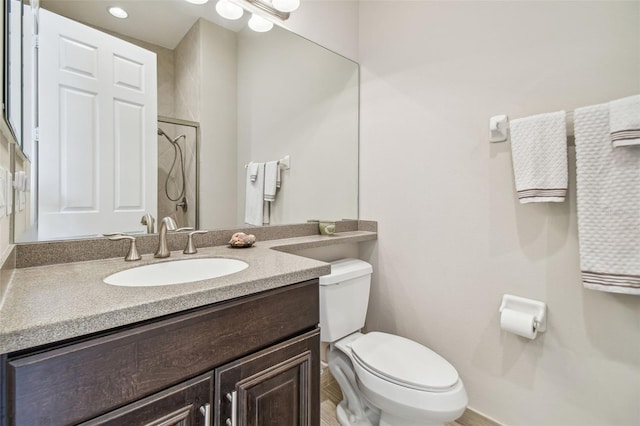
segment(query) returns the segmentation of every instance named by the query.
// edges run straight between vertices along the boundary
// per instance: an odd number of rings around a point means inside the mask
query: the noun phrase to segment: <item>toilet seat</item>
[[[425,392],[446,392],[454,388],[459,381],[458,373],[452,365],[439,355],[430,349],[414,341],[395,335],[378,332],[370,332],[351,342],[351,352],[354,360],[363,369],[379,378],[400,386]]]

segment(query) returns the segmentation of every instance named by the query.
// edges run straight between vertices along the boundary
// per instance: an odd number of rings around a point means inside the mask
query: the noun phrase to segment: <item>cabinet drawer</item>
[[[9,425],[67,425],[87,420],[200,374],[230,361],[317,326],[318,322],[318,280],[302,283],[219,304],[90,340],[40,353],[9,360],[7,367],[8,400],[7,415]]]

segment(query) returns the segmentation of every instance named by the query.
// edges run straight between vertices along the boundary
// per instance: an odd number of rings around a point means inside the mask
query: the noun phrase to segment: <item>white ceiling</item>
[[[41,0],[41,7],[80,22],[99,27],[167,48],[174,49],[196,20],[201,17],[233,31],[238,31],[246,26],[247,14],[237,21],[231,21],[221,18],[215,10],[215,0],[211,0],[202,6],[189,3],[184,0]],[[129,15],[127,19],[119,19],[110,15],[107,9],[112,6],[119,6],[126,10]]]

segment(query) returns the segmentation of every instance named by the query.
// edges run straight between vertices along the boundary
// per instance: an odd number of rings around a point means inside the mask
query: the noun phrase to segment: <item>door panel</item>
[[[216,369],[216,391],[214,425],[221,426],[228,424],[227,420],[235,416],[238,426],[316,426],[320,424],[319,403],[319,331],[315,330],[302,336],[290,340]]]
[[[59,165],[51,165],[52,171],[57,170],[60,175],[60,180],[51,182],[50,189],[58,188],[43,195],[46,200],[51,202],[51,206],[59,205],[59,212],[95,212],[99,209],[98,202],[98,173],[96,137],[98,131],[97,106],[97,94],[68,87],[60,87],[60,116]],[[52,197],[56,197],[55,204]]]
[[[307,389],[311,367],[311,354],[309,350],[304,353],[284,362],[269,371],[265,371],[237,384],[240,402],[238,411],[241,424],[254,426],[271,425],[308,425],[308,409],[310,405],[310,396]]]

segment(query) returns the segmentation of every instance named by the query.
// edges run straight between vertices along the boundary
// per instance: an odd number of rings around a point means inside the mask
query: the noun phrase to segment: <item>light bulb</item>
[[[112,7],[108,8],[109,13],[113,16],[122,19],[124,19],[128,17],[128,13],[123,9],[119,7]]]
[[[278,10],[282,12],[292,12],[299,8],[300,4],[300,0],[273,0],[272,3],[273,7]]]
[[[187,2],[198,5],[206,4],[209,0],[186,0]]]
[[[270,21],[254,13],[248,22],[248,26],[254,31],[259,32],[266,32],[272,29],[274,24]]]
[[[216,10],[220,16],[230,20],[236,20],[242,17],[244,12],[243,8],[233,3],[228,0],[219,0],[216,6]]]

